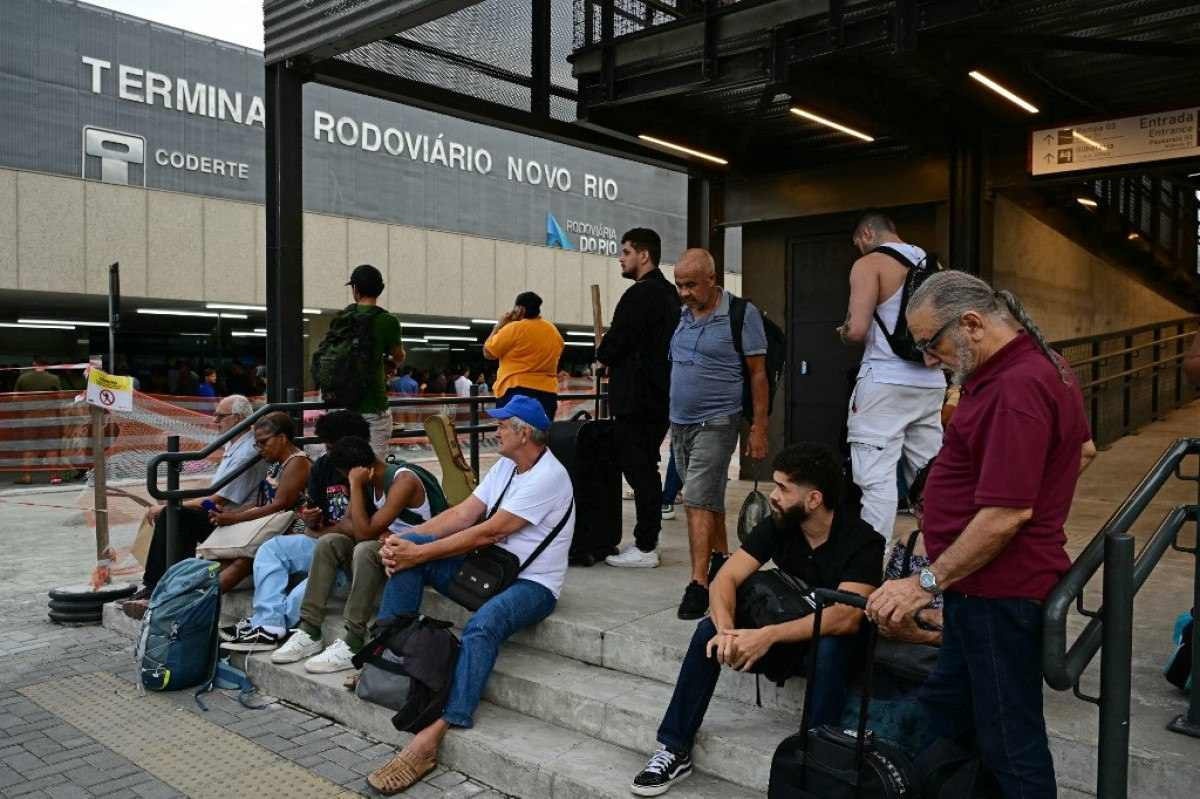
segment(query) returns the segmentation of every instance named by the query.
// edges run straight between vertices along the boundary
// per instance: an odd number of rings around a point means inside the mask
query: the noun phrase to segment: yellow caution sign
[[[90,404],[108,410],[123,411],[128,412],[132,411],[133,395],[133,377],[110,375],[93,366],[89,371],[86,400]]]

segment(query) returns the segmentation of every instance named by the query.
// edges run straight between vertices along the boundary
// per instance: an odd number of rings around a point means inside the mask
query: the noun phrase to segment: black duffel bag
[[[398,730],[415,734],[441,716],[447,701],[460,647],[459,641],[452,631],[452,623],[416,614],[402,614],[386,620],[374,628],[374,637],[352,658],[353,665],[361,670],[355,688],[356,695],[364,700],[398,711],[391,721]]]

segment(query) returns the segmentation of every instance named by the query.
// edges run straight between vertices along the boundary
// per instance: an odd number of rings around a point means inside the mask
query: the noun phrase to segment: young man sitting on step
[[[350,487],[349,530],[339,529],[319,538],[312,560],[298,627],[286,643],[270,655],[273,662],[283,664],[307,659],[303,667],[310,673],[330,673],[353,668],[352,657],[366,641],[367,627],[377,608],[386,577],[380,551],[384,539],[393,534],[405,532],[430,518],[430,501],[422,481],[411,468],[389,466],[377,457],[369,442],[359,437],[347,437],[338,442],[328,453],[334,467],[345,475]],[[322,640],[327,604],[340,570],[351,574],[351,583],[344,610],[345,630],[343,635],[326,648]]]
[[[807,646],[813,631],[813,616],[753,629],[739,629],[735,623],[737,589],[767,561],[774,561],[785,579],[801,580],[811,588],[837,589],[867,596],[880,584],[884,541],[862,519],[834,510],[839,507],[843,478],[838,460],[831,450],[818,444],[798,443],[780,451],[773,464],[775,488],[770,497],[772,515],[757,526],[718,572],[709,589],[711,616],[700,621],[683,662],[674,692],[656,736],[660,746],[631,784],[631,791],[638,796],[658,796],[692,772],[690,753],[723,666],[743,672],[761,672],[776,680],[803,673]],[[812,726],[837,722],[862,649],[859,633],[861,610],[837,604],[824,610],[811,715]]]

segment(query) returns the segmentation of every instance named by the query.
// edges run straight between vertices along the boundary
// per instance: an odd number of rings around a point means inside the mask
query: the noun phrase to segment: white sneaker
[[[302,630],[297,628],[283,645],[271,654],[271,662],[278,664],[294,663],[310,657],[320,652],[323,648],[320,640],[315,640]]]
[[[661,519],[666,520],[673,520],[676,516],[675,506],[671,504],[662,505],[661,514]]]
[[[635,493],[632,487],[625,485],[622,495],[623,499],[627,501],[631,501],[635,499]]]
[[[344,640],[340,638],[318,655],[307,660],[304,665],[305,672],[313,673],[333,673],[354,668],[352,659],[355,654]]]
[[[630,545],[618,554],[606,557],[605,562],[612,567],[637,568],[654,568],[659,566],[659,556],[656,550],[649,552],[643,552],[634,545]]]

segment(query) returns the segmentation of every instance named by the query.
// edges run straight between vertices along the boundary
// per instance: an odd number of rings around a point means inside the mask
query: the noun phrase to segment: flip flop
[[[409,788],[436,767],[436,759],[420,759],[403,751],[398,753],[385,765],[368,775],[367,780],[372,787],[383,795],[390,796]]]

